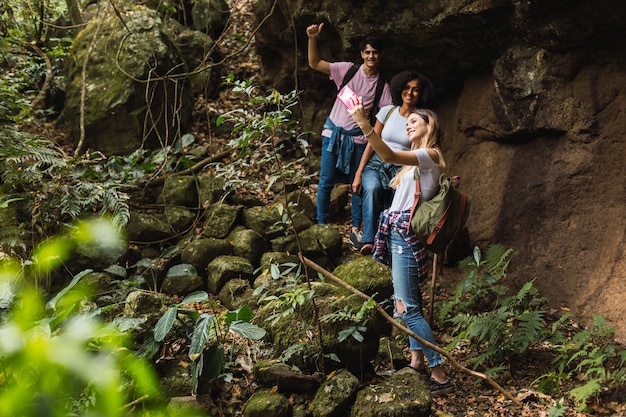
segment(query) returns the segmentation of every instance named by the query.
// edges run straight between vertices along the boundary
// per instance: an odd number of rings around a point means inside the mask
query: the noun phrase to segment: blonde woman
[[[441,134],[436,114],[430,110],[416,109],[408,116],[406,126],[407,135],[411,143],[411,150],[393,150],[383,141],[370,124],[362,105],[358,104],[348,111],[365,134],[370,144],[383,161],[404,166],[390,182],[395,191],[391,206],[383,212],[375,239],[374,259],[391,266],[396,314],[401,317],[409,329],[430,343],[436,343],[432,330],[423,315],[422,306],[421,285],[428,276],[427,254],[423,245],[412,232],[410,228],[410,211],[413,204],[415,191],[415,166],[418,170],[422,199],[429,200],[438,192],[440,183],[446,172],[446,164],[439,146]],[[411,354],[410,366],[419,371],[425,370],[424,355],[427,359],[430,372],[430,388],[434,396],[450,393],[453,389],[442,366],[443,360],[437,351],[422,345],[415,339],[410,336],[409,343]]]

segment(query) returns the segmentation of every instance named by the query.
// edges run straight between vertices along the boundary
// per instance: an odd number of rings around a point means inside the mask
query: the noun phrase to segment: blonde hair
[[[412,142],[411,150],[423,148],[426,149],[432,149],[437,153],[439,161],[438,164],[441,169],[441,175],[439,179],[440,185],[446,175],[447,168],[446,163],[440,148],[440,142],[442,138],[442,134],[436,113],[428,109],[415,109],[411,112],[420,116],[427,123],[427,132],[418,143]],[[409,170],[414,169],[415,165],[408,165],[399,170],[398,172],[390,182],[390,187],[395,188],[399,185],[401,177]]]

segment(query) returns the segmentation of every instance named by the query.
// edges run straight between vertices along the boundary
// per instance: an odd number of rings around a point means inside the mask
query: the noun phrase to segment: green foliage
[[[5,206],[15,205],[17,213],[17,222],[4,225],[0,243],[5,246],[5,253],[10,249],[21,250],[20,256],[28,258],[28,250],[47,236],[57,233],[63,225],[90,213],[97,213],[109,215],[116,226],[121,227],[126,224],[130,216],[127,190],[129,186],[122,178],[110,175],[101,165],[103,161],[100,154],[87,154],[77,158],[70,158],[48,141],[11,129],[1,129],[0,134],[0,175],[2,182],[0,189],[0,201]]]
[[[233,124],[232,132],[234,137],[228,144],[233,150],[238,150],[239,156],[229,164],[215,164],[218,175],[226,179],[227,187],[245,187],[249,189],[256,189],[259,183],[266,183],[267,191],[278,181],[294,181],[301,185],[309,176],[304,167],[304,159],[308,152],[308,144],[298,133],[298,121],[290,119],[293,114],[291,109],[298,104],[299,93],[295,91],[283,94],[273,89],[263,94],[257,93],[257,88],[248,81],[235,80],[234,75],[228,75],[223,84],[231,87],[235,95],[245,94],[244,108],[231,111],[219,117],[216,122],[217,127],[226,122]],[[290,162],[285,162],[284,155],[294,159]],[[292,158],[298,154],[302,154],[301,158]]]
[[[226,368],[224,345],[227,340],[227,335],[232,333],[249,340],[261,340],[267,335],[265,330],[251,323],[252,314],[248,306],[243,306],[236,310],[227,312],[220,318],[207,313],[200,314],[197,310],[188,307],[190,303],[201,303],[208,300],[208,294],[204,292],[196,292],[189,295],[180,303],[170,307],[156,323],[153,333],[153,339],[146,341],[140,351],[144,352],[144,357],[150,357],[156,353],[160,344],[171,330],[178,315],[183,314],[193,318],[196,323],[191,331],[191,343],[188,355],[192,363],[192,392],[194,396],[201,380],[209,382],[218,378]],[[230,362],[233,358],[235,345],[234,341],[231,345]]]
[[[544,312],[538,309],[546,300],[538,297],[538,291],[531,282],[527,282],[517,294],[503,299],[501,306],[494,310],[473,315],[466,314],[453,317],[450,321],[455,326],[453,332],[457,335],[451,345],[453,345],[464,339],[469,339],[477,348],[479,354],[470,360],[474,366],[499,364],[503,360],[524,353],[532,345],[542,340],[547,333],[544,320]]]
[[[14,260],[6,260],[0,266],[0,287],[2,287],[0,303],[0,409],[0,415],[10,417],[87,415],[108,417],[123,416],[136,409],[132,404],[142,404],[145,411],[161,405],[157,379],[151,366],[128,350],[129,342],[123,332],[99,319],[101,310],[84,309],[84,301],[89,299],[92,291],[81,282],[91,271],[85,271],[75,276],[71,283],[53,298],[46,300],[38,288],[25,278],[20,264]],[[87,232],[95,228],[79,228],[66,239],[81,241],[87,238],[98,242],[99,236],[87,236]],[[39,268],[44,269],[49,265],[44,262]],[[57,252],[57,256],[63,257],[63,250]]]
[[[306,303],[313,297],[314,293],[312,289],[303,287],[301,278],[302,274],[301,264],[291,263],[285,263],[283,264],[270,264],[270,273],[273,280],[284,280],[283,286],[283,290],[280,294],[276,295],[266,290],[266,284],[258,286],[253,293],[253,297],[258,297],[260,303],[273,303],[276,311],[265,319],[272,325],[276,324],[282,317],[287,317],[294,313],[298,308]]]
[[[502,245],[496,244],[489,247],[486,254],[486,259],[482,260],[481,250],[476,246],[473,251],[473,256],[466,258],[459,262],[459,266],[466,275],[458,284],[454,295],[443,304],[439,311],[439,319],[443,321],[449,317],[451,312],[472,314],[476,312],[492,310],[499,302],[499,297],[507,293],[507,287],[499,283],[505,276],[514,253],[511,249],[506,249]]]
[[[560,399],[559,401],[548,410],[548,417],[563,417],[568,409],[568,407],[564,405],[564,399]]]
[[[614,330],[603,317],[595,315],[591,328],[574,331],[577,327],[571,323],[569,314],[565,314],[552,324],[551,329],[546,328],[545,313],[542,309],[546,299],[540,296],[532,281],[526,282],[516,294],[508,296],[499,282],[506,274],[514,253],[498,244],[489,248],[486,259],[482,261],[479,249],[475,248],[473,256],[462,261],[461,265],[467,275],[459,284],[455,294],[442,307],[440,315],[453,325],[452,333],[455,337],[450,346],[454,347],[462,341],[472,348],[469,360],[474,367],[487,367],[486,374],[494,374],[508,368],[507,363],[534,348],[542,349],[551,344],[557,354],[553,361],[555,369],[537,378],[533,384],[542,392],[554,394],[560,391],[564,381],[579,380],[584,383],[569,391],[569,396],[576,402],[579,411],[585,410],[588,400],[599,395],[604,389],[616,389],[626,384],[626,350],[617,346],[613,340]],[[549,410],[551,416],[563,416],[567,408],[562,400]],[[452,310],[458,314],[451,316]]]
[[[49,37],[46,31],[50,28],[44,23],[55,21],[66,12],[66,4],[64,0],[54,0],[37,2],[26,0],[3,0],[0,10],[0,37],[21,40],[25,42],[38,42]]]
[[[185,149],[195,142],[195,137],[190,134],[186,134],[176,140],[172,145],[163,146],[163,148],[152,151],[144,149],[138,149],[128,155],[116,155],[108,157],[101,171],[112,177],[119,178],[132,183],[145,183],[151,177],[161,173],[174,173],[188,168],[195,163],[192,157],[185,153]]]
[[[39,113],[45,116],[52,111],[41,107],[43,93],[40,89],[44,84],[49,92],[54,87],[49,83],[44,81],[63,77],[63,60],[67,54],[68,47],[71,41],[70,37],[62,38],[55,37],[49,32],[50,27],[47,22],[57,21],[65,10],[65,2],[59,0],[34,2],[23,0],[4,0],[0,6],[0,122],[10,121],[16,123],[31,121],[34,114]],[[39,102],[38,106],[32,107],[35,102]]]
[[[20,78],[13,73],[0,74],[0,121],[13,121],[20,122],[31,110],[30,101],[24,92],[29,86],[27,79]]]
[[[337,322],[354,323],[364,324],[367,320],[363,320],[372,315],[372,310],[375,309],[376,302],[372,299],[369,299],[364,301],[358,311],[355,312],[355,310],[349,306],[345,306],[342,310],[324,315],[319,320],[324,323],[330,322],[333,323]],[[338,335],[338,341],[341,342],[350,337],[351,337],[360,342],[364,340],[362,333],[367,332],[367,327],[362,325],[352,325],[340,331]]]
[[[272,325],[276,324],[281,318],[290,316],[301,306],[305,304],[313,297],[314,293],[313,289],[306,288],[301,285],[294,285],[296,284],[288,286],[280,295],[269,295],[262,298],[259,302],[267,303],[272,302],[276,308],[276,312],[267,317],[266,320]]]
[[[555,372],[549,375],[559,375],[564,381],[575,376],[579,380],[583,380],[583,384],[571,390],[569,395],[577,402],[579,411],[585,410],[587,400],[597,396],[605,388],[611,389],[626,385],[626,349],[616,345],[613,338],[615,329],[610,326],[605,318],[598,315],[593,315],[593,322],[590,327],[577,332],[568,340],[559,345],[554,345],[557,355],[553,361],[557,368]],[[558,334],[557,340],[561,341],[562,335]],[[544,382],[546,376],[539,381]]]
[[[455,295],[449,299],[440,314],[446,315],[451,311],[456,311],[457,315],[447,320],[454,325],[452,333],[456,337],[450,345],[454,346],[462,340],[467,340],[476,348],[478,354],[471,359],[473,366],[500,367],[502,361],[524,353],[533,345],[544,339],[548,332],[545,328],[544,312],[540,309],[546,300],[539,296],[538,290],[533,286],[533,282],[527,282],[515,295],[504,297],[505,288],[498,283],[505,276],[513,254],[513,250],[507,250],[500,245],[494,245],[487,251],[487,257],[483,262],[479,249],[475,247],[473,257],[464,260],[460,263],[468,275],[459,283]],[[493,374],[497,369],[490,369]]]

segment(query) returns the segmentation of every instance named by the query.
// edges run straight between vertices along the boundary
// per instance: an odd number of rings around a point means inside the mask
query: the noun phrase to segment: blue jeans
[[[344,183],[351,184],[353,180],[361,158],[366,146],[367,145],[354,143],[354,150],[350,164],[350,173],[346,175],[336,168],[337,156],[327,150],[328,145],[330,138],[322,136],[322,151],[321,156],[320,179],[318,184],[317,201],[317,220],[318,224],[324,224],[328,222],[331,191],[336,183]],[[353,227],[360,227],[363,219],[361,209],[361,196],[352,192],[351,209],[351,223]]]
[[[362,187],[363,191],[362,200],[363,232],[363,243],[373,243],[378,228],[379,218],[382,211],[386,208],[390,206],[393,198],[393,191],[384,189],[378,170],[368,165],[364,169],[362,175]]]
[[[434,335],[422,312],[422,298],[417,275],[418,263],[427,262],[426,256],[422,259],[416,259],[403,237],[393,228],[390,236],[391,266],[396,312],[403,320],[408,329],[412,331],[428,342],[436,344]],[[423,350],[428,362],[429,367],[433,367],[443,363],[441,356],[435,350],[421,345],[415,338],[409,336],[409,346],[411,350]],[[402,303],[405,311],[399,312],[398,303]]]

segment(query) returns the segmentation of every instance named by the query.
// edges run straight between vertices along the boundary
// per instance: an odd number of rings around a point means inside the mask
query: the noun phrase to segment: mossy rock
[[[339,265],[332,273],[346,283],[366,294],[375,298],[377,302],[381,302],[389,300],[393,293],[393,288],[391,272],[390,268],[376,261],[372,257],[366,256],[362,256]]]

